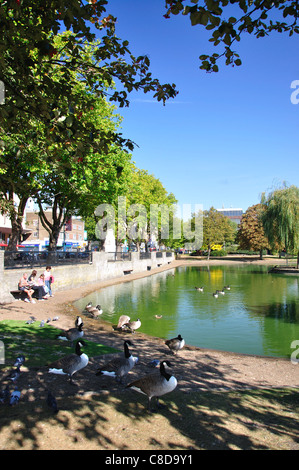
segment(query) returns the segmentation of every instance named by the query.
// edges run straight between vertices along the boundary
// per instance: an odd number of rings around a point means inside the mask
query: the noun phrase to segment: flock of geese
[[[82,350],[89,345],[83,340],[84,334],[84,323],[81,316],[77,316],[75,322],[75,326],[58,334],[56,339],[70,342],[74,347],[74,353],[65,356],[60,358],[48,365],[48,373],[53,374],[64,375],[68,377],[70,384],[74,384],[73,376],[88,365],[89,361],[89,356]],[[148,400],[148,410],[151,412],[156,410],[152,408],[152,400],[155,396],[157,409],[163,406],[158,402],[160,397],[174,390],[177,385],[177,380],[171,372],[171,362],[167,360],[157,361],[159,360],[151,361],[151,366],[155,367],[159,366],[159,372],[150,373],[126,385],[126,388],[135,390],[147,396]],[[126,377],[139,360],[138,356],[133,356],[129,348],[134,344],[129,340],[125,340],[123,353],[119,356],[113,358],[97,370],[96,376],[109,376],[116,379],[122,385]],[[126,330],[134,334],[141,325],[140,319],[133,321],[126,315],[122,315],[119,319],[116,329],[124,331]],[[0,404],[7,402],[12,406],[18,404],[20,397],[20,392],[16,385],[12,393],[9,390],[9,385],[2,391],[0,391]],[[10,372],[6,378],[15,385],[20,375],[20,369],[25,361],[24,355],[20,355],[16,360],[14,364],[15,369]],[[178,337],[166,340],[165,344],[174,355],[185,346],[185,341],[179,334]],[[57,401],[51,391],[47,389],[47,404],[56,414],[58,411]],[[92,315],[96,315],[92,309],[92,305],[89,303],[85,310]],[[102,311],[101,306],[96,306],[97,311]]]
[[[226,286],[224,286],[222,290],[217,290],[212,294],[214,298],[218,298],[219,295],[225,295],[225,290],[230,290],[230,286],[228,285]],[[195,289],[200,292],[204,292],[204,287],[196,287],[195,285]]]
[[[84,333],[84,323],[81,316],[77,316],[75,323],[75,327],[64,331],[57,335],[57,339],[71,342],[74,347],[74,352],[56,360],[48,366],[48,372],[52,374],[68,375],[71,384],[74,384],[73,380],[73,376],[88,365],[89,359],[86,353],[81,350],[87,345],[83,339]],[[148,411],[155,411],[152,407],[152,400],[155,396],[157,407],[161,407],[159,400],[160,397],[174,390],[177,385],[177,380],[171,372],[171,363],[167,360],[153,360],[150,364],[154,367],[159,366],[159,373],[150,373],[128,384],[125,388],[130,388],[148,396]],[[121,384],[123,384],[124,379],[138,362],[138,356],[133,356],[129,348],[134,344],[129,340],[125,340],[123,354],[109,361],[96,371],[96,376],[104,375],[115,378]],[[128,331],[134,334],[141,325],[140,319],[132,320],[128,315],[121,315],[115,329],[119,331]],[[11,393],[9,390],[9,384],[5,389],[0,392],[0,405],[8,401],[11,406],[16,405],[21,397],[17,385]],[[25,361],[24,355],[19,355],[14,364],[15,368],[8,374],[7,379],[15,385],[20,375],[20,369]],[[185,341],[179,334],[177,337],[165,341],[165,344],[175,356],[185,345]],[[84,312],[95,318],[103,313],[102,307],[98,304],[95,308],[90,301],[86,306]],[[57,401],[49,389],[47,399],[48,406],[52,408],[54,412],[58,412]],[[230,286],[228,285],[221,290],[217,290],[212,294],[216,299],[220,295],[224,295],[226,290],[230,290]],[[30,324],[37,320],[33,316],[26,323]],[[195,287],[196,291],[203,292],[204,287]],[[45,322],[43,320],[39,326],[44,326]],[[161,318],[163,315],[155,315],[156,318]],[[54,317],[53,321],[58,320],[59,317]]]

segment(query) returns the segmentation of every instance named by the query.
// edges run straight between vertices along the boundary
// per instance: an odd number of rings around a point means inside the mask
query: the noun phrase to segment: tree
[[[218,67],[217,62],[224,56],[226,65],[240,66],[242,62],[237,53],[233,49],[234,45],[239,42],[244,34],[252,34],[259,38],[267,36],[273,32],[284,33],[288,33],[291,37],[294,33],[299,34],[299,26],[298,22],[299,6],[297,1],[290,0],[205,0],[201,2],[198,0],[165,0],[167,11],[164,18],[170,18],[170,15],[177,15],[180,13],[190,17],[191,26],[200,25],[212,33],[209,40],[214,46],[220,45],[222,49],[220,53],[206,54],[200,54],[201,66],[200,68],[209,72],[218,72]]]
[[[1,1],[0,20],[1,24],[0,41],[0,79],[5,87],[5,104],[0,106],[0,122],[4,133],[19,133],[32,116],[44,123],[48,129],[48,139],[54,142],[78,139],[90,143],[89,135],[95,131],[93,124],[80,118],[80,113],[84,111],[84,103],[80,103],[82,108],[72,112],[78,103],[74,85],[78,78],[84,78],[87,90],[91,92],[85,105],[90,108],[98,97],[104,96],[122,106],[129,105],[128,93],[134,90],[141,90],[146,93],[151,92],[158,101],[165,101],[177,93],[174,85],[160,83],[158,79],[154,79],[149,71],[150,62],[147,56],[136,57],[131,54],[128,41],[122,41],[115,35],[115,26],[116,18],[106,13],[107,0],[18,0]],[[132,143],[119,136],[103,134],[104,144],[119,141],[132,147]],[[73,34],[65,35],[62,43],[57,44],[56,37],[64,28]],[[84,55],[88,47],[92,49],[92,57]],[[53,67],[60,70],[59,74],[53,74]],[[118,89],[114,88],[114,81],[118,81]],[[21,124],[20,116],[24,118]]]
[[[39,204],[42,225],[49,231],[50,250],[55,250],[59,233],[66,219],[71,215],[79,211],[84,215],[91,213],[102,200],[110,202],[124,184],[125,170],[132,157],[115,143],[112,137],[120,123],[120,116],[114,113],[115,109],[104,97],[93,97],[93,106],[89,106],[93,90],[86,86],[88,79],[86,75],[77,76],[77,71],[69,71],[69,80],[73,84],[72,91],[77,100],[69,108],[69,115],[57,114],[57,128],[65,122],[69,133],[53,140],[49,135],[48,125],[33,116],[25,122],[24,116],[20,114],[13,132],[1,132],[0,174],[2,209],[9,213],[12,223],[12,235],[10,239],[10,249],[13,250],[20,239],[24,208],[29,197],[33,197]],[[83,119],[86,127],[92,125],[93,133],[87,139],[82,135],[74,135],[72,131],[74,118]],[[94,61],[92,48],[90,45],[80,51],[85,63]],[[66,32],[55,37],[54,45],[58,48],[74,34]],[[58,64],[53,64],[51,78],[59,82],[62,71]],[[44,204],[54,207],[51,220],[47,220],[43,209]],[[19,208],[12,204],[4,206],[4,201],[14,201],[16,194],[20,201]],[[39,72],[35,71],[37,77]],[[64,97],[66,101],[70,98]]]
[[[262,220],[265,233],[268,238],[271,245],[275,243],[286,250],[286,255],[291,251],[297,253],[297,269],[299,266],[299,188],[293,185],[292,186],[274,190],[267,196],[263,194],[262,199],[263,209]]]
[[[147,240],[154,236],[160,244],[162,238],[165,242],[170,234],[165,234],[169,225],[169,219],[172,219],[173,206],[177,201],[175,197],[172,193],[168,193],[160,180],[146,170],[142,170],[134,167],[128,186],[127,197],[127,204],[129,208],[129,213],[127,219],[129,227],[128,233],[131,227],[132,238],[137,232],[139,236],[135,240],[139,251],[140,240]],[[139,224],[139,230],[137,230],[137,224]]]
[[[21,241],[22,231],[22,225],[25,207],[29,197],[34,196],[41,187],[39,179],[39,175],[46,171],[47,165],[40,147],[40,143],[37,137],[40,131],[40,125],[32,125],[30,130],[26,128],[22,133],[15,134],[13,138],[8,134],[1,134],[1,138],[0,147],[2,151],[0,154],[0,210],[8,215],[11,221],[12,231],[9,241],[9,250],[15,250],[17,244]]]
[[[241,221],[238,231],[237,236],[237,240],[239,244],[241,249],[247,249],[256,251],[260,251],[260,259],[262,259],[262,255],[263,249],[269,248],[269,242],[265,235],[261,218],[261,214],[263,208],[261,204],[250,206],[243,215]]]
[[[208,246],[208,259],[210,258],[211,249],[213,244],[218,244],[229,243],[233,241],[235,237],[235,230],[229,219],[212,207],[211,207],[209,211],[203,211],[203,244]]]

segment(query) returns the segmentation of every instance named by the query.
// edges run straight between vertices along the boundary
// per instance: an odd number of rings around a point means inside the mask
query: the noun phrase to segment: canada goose
[[[129,321],[129,322],[124,324],[123,327],[126,327],[130,329],[132,333],[136,333],[134,332],[141,326],[141,322],[139,318],[135,321]]]
[[[219,293],[217,294],[225,295],[225,291],[223,289],[221,290],[216,291]]]
[[[216,298],[218,298],[218,293],[216,292],[212,294],[214,295],[213,296]]]
[[[118,329],[122,328],[124,324],[128,323],[130,321],[130,317],[126,315],[121,315],[119,318],[117,326]]]
[[[155,315],[155,318],[160,319],[162,318],[162,315]]]
[[[77,316],[75,322],[75,327],[78,328],[80,324],[81,325],[82,324],[83,326],[83,321],[81,317],[79,316]]]
[[[75,349],[75,353],[65,356],[55,361],[49,365],[49,373],[64,375],[68,375],[70,379],[70,383],[73,385],[72,376],[77,372],[88,365],[89,360],[88,356],[84,353],[82,353],[81,349],[85,344],[84,340],[79,340],[76,344]]]
[[[124,343],[124,356],[114,358],[99,369],[96,374],[97,376],[102,375],[110,376],[111,377],[115,377],[118,381],[122,383],[122,379],[126,376],[138,361],[138,358],[132,355],[129,350],[128,345],[133,346],[132,342],[127,340]]]
[[[83,337],[84,334],[83,329],[83,322],[79,324],[80,325],[76,328],[72,328],[68,330],[63,332],[60,334],[56,336],[56,338],[61,340],[70,341],[74,342],[74,341],[79,339]]]
[[[159,397],[164,395],[172,391],[176,388],[177,384],[177,379],[166,371],[165,366],[171,367],[170,361],[161,361],[160,366],[160,370],[159,374],[155,373],[149,374],[129,384],[126,388],[131,388],[148,396],[148,411],[156,411],[151,408],[151,401],[154,396],[157,400],[157,407],[162,407],[159,403]]]
[[[196,290],[202,292],[203,292],[203,289],[205,288],[201,287],[195,287]]]
[[[89,311],[90,309],[94,307],[92,307],[92,302],[89,302],[85,307],[84,311],[90,312]]]
[[[93,307],[88,310],[89,313],[94,317],[96,317],[102,314],[103,312],[103,311],[100,305],[95,306],[97,307]]]
[[[182,335],[179,335],[175,338],[173,338],[169,340],[166,340],[165,343],[173,353],[173,354],[177,354],[178,351],[183,348],[185,344],[185,340],[180,336]]]
[[[223,287],[225,288],[223,289],[230,290],[230,286],[228,285]]]

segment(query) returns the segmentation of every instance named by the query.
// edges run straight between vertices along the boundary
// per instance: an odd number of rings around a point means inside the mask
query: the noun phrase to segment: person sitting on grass
[[[18,290],[19,290],[26,293],[28,297],[29,298],[25,298],[24,301],[27,302],[35,303],[35,301],[36,300],[32,299],[32,295],[34,292],[34,291],[30,286],[28,283],[27,273],[24,273],[19,281],[18,286]]]

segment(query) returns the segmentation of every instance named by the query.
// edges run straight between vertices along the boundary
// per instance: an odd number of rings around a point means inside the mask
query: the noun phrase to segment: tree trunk
[[[260,248],[260,260],[264,259],[263,258],[263,248]]]
[[[12,228],[12,232],[9,238],[8,251],[17,251],[17,243],[21,242],[23,229],[22,224],[24,213],[25,208],[28,198],[26,197],[20,198],[18,207],[16,208],[14,204],[14,192],[9,190],[9,200],[11,204],[10,206],[9,215],[11,223]]]

